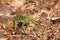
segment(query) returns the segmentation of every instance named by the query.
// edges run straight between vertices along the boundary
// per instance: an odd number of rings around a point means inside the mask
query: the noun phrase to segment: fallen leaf
[[[7,40],[7,38],[0,38],[0,40]]]
[[[55,20],[60,19],[60,17],[52,17],[51,20]]]
[[[9,25],[4,25],[3,23],[3,28],[6,30],[13,30],[11,26]]]

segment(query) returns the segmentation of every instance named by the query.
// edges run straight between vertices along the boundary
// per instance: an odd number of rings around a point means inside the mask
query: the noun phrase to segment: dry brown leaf
[[[60,19],[60,17],[52,17],[51,20],[55,20]]]
[[[0,38],[0,40],[7,40],[7,38]]]
[[[4,25],[3,23],[3,28],[6,30],[13,30],[11,26],[9,25]]]
[[[35,21],[38,21],[40,16],[40,13],[35,13],[34,15],[33,13],[33,17]]]
[[[21,10],[24,11],[25,10],[27,5],[25,5],[21,7]]]
[[[39,38],[36,40],[43,40],[43,38]]]
[[[5,31],[4,34],[5,35],[8,37],[11,37],[12,36],[11,33],[12,35],[11,31]]]
[[[13,0],[10,4],[16,8],[17,7],[19,7],[23,5],[25,3],[23,1],[17,0]]]
[[[30,34],[32,29],[32,27],[28,27],[27,29],[26,27],[27,34]]]

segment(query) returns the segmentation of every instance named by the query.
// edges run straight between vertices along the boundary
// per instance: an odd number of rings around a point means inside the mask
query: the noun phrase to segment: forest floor
[[[60,0],[7,0],[9,1],[5,0],[0,0],[0,40],[60,40]],[[30,25],[32,25],[32,27],[30,26],[29,25],[27,22],[26,27],[27,34],[25,34],[23,33],[23,29],[19,27],[18,26],[16,31],[18,32],[16,34],[13,30],[12,32],[11,25],[13,28],[12,23],[12,21],[8,21],[8,17],[11,17],[21,14],[21,13],[26,14],[32,14],[34,18],[33,17],[32,23],[34,23]]]

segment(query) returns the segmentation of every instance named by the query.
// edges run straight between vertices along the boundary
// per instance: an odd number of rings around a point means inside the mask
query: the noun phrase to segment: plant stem
[[[17,27],[16,26],[16,21],[13,21],[14,30],[15,32]]]
[[[25,33],[26,33],[25,26],[24,28],[25,22],[23,22],[22,27],[22,28],[24,32]]]

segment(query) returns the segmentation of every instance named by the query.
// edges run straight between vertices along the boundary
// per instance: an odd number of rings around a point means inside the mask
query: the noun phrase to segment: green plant
[[[22,24],[21,28],[23,29],[24,33],[26,33],[24,26],[26,22],[30,21],[30,23],[33,18],[34,17],[30,14],[26,15],[27,14],[22,14],[17,16],[16,16],[12,18],[13,22],[14,30],[16,31],[17,28],[16,23],[17,22],[22,22]]]

